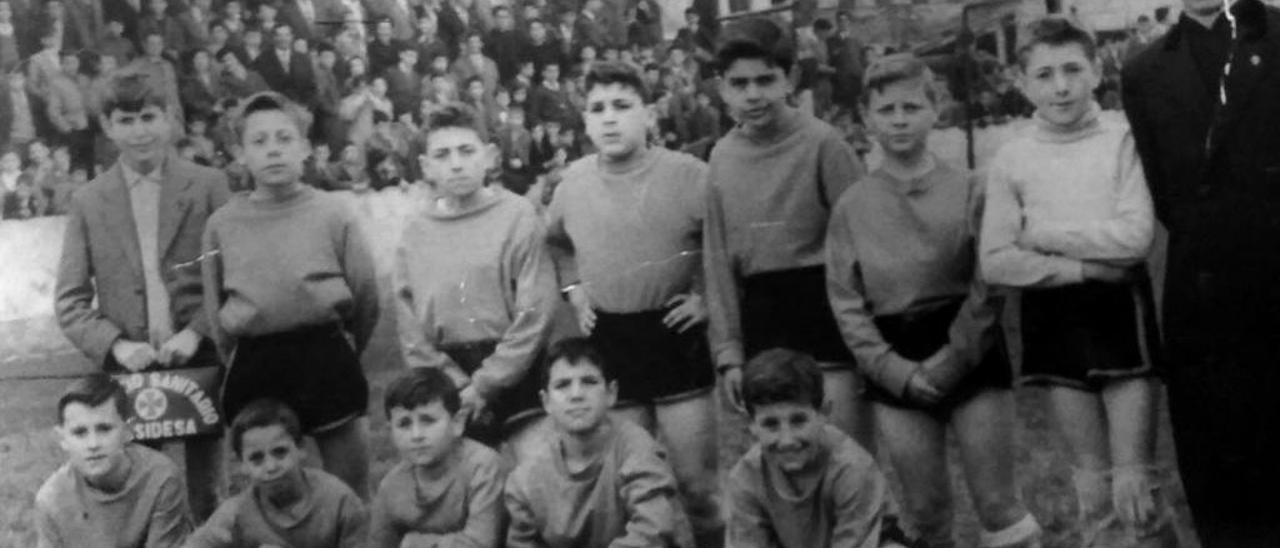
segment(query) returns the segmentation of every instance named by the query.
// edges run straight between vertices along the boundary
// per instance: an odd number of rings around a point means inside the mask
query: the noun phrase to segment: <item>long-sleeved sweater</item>
[[[718,365],[742,364],[743,356],[739,302],[741,277],[757,274],[822,265],[829,211],[847,188],[865,173],[862,164],[833,127],[799,111],[786,108],[772,135],[751,135],[740,125],[718,141],[710,157],[704,259],[712,351]]]
[[[465,547],[490,548],[500,546],[505,528],[505,512],[501,499],[505,474],[500,457],[492,450],[472,440],[463,438],[448,455],[432,467],[415,471],[413,464],[404,462],[397,465],[384,477],[372,504],[369,548],[399,548],[406,535],[415,534],[429,536],[439,548]]]
[[[368,537],[368,515],[364,503],[343,481],[319,469],[303,468],[307,491],[303,499],[287,513],[271,508],[257,488],[249,488],[220,505],[218,509],[187,541],[185,548],[248,548],[266,545],[317,548],[364,548]]]
[[[1154,237],[1154,217],[1152,200],[1127,122],[1101,117],[1096,103],[1083,120],[1070,127],[1057,126],[1037,116],[1035,126],[1026,134],[1002,147],[993,160],[989,173],[980,242],[980,264],[984,279],[991,284],[1018,287],[1049,287],[1083,282],[1083,261],[1094,261],[1128,266],[1145,260]]]
[[[657,148],[649,150],[639,164],[618,172],[602,164],[595,154],[572,163],[565,171],[548,211],[548,241],[551,245],[561,284],[581,283],[595,307],[608,312],[626,313],[660,309],[675,295],[700,289],[703,224],[706,195],[706,165],[690,155]]]
[[[567,467],[558,433],[549,437],[529,458],[519,464],[508,479],[504,493],[504,500],[511,520],[506,539],[506,548],[572,548],[576,547],[641,548],[666,547],[692,548],[692,534],[687,517],[678,499],[674,476],[661,448],[642,428],[630,422],[605,418],[611,436],[595,462],[581,472],[571,472]]]
[[[862,373],[891,393],[900,396],[919,363],[902,358],[886,341],[875,324],[875,317],[926,311],[958,298],[965,299],[949,330],[949,342],[941,351],[937,374],[929,377],[945,391],[982,361],[997,336],[997,303],[977,274],[977,236],[981,219],[983,182],[966,171],[957,170],[938,161],[934,169],[914,180],[903,181],[881,169],[867,176],[842,196],[831,215],[826,250],[827,291],[844,340],[852,350]]]
[[[125,450],[132,463],[130,474],[121,489],[113,493],[106,493],[92,487],[68,464],[61,467],[40,487],[35,500],[35,526],[39,548],[114,548],[120,546],[144,546],[148,548],[179,547],[191,531],[192,525],[181,474],[176,464],[159,452],[139,445],[129,445]]]
[[[204,274],[205,308],[212,316],[216,341],[225,349],[229,344],[228,337],[260,336],[325,324],[341,324],[353,336],[358,354],[365,348],[379,316],[379,301],[374,260],[356,215],[340,198],[303,185],[296,194],[283,201],[256,200],[248,194],[237,195],[208,219],[204,239]]]
[[[749,449],[729,473],[726,496],[729,506],[728,545],[737,548],[874,548],[880,545],[881,520],[885,511],[887,483],[871,456],[844,433],[829,425],[824,428],[817,462],[799,474],[787,474],[757,445]]]
[[[531,202],[497,187],[488,198],[461,212],[449,213],[440,210],[432,199],[423,212],[407,221],[395,258],[392,272],[402,353],[409,367],[442,367],[460,386],[472,383],[480,397],[491,398],[501,389],[516,385],[527,373],[546,336],[558,297],[553,264],[545,248],[545,229]],[[499,341],[494,352],[469,376],[441,350],[440,346],[494,340]]]

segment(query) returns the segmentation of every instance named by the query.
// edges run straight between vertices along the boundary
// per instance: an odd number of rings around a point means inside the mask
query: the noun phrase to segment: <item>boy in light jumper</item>
[[[185,548],[231,548],[273,546],[294,546],[312,548],[363,548],[368,536],[368,516],[364,504],[350,487],[338,478],[321,470],[304,467],[303,436],[298,416],[280,401],[261,399],[248,403],[232,422],[229,433],[233,450],[251,483],[244,491],[226,501],[187,541]]]
[[[619,376],[619,404],[614,411],[651,431],[668,447],[686,506],[700,537],[720,538],[723,534],[716,497],[716,456],[715,373],[706,339],[706,313],[702,295],[701,254],[706,195],[706,165],[692,156],[647,145],[648,126],[653,117],[647,88],[638,70],[620,62],[595,62],[586,76],[586,130],[599,152],[576,161],[566,169],[549,208],[548,236],[562,287],[576,311],[579,326]]]
[[[467,546],[477,548],[497,548],[505,535],[505,511],[501,500],[505,471],[498,454],[476,441],[463,437],[465,425],[457,388],[441,369],[420,367],[407,370],[388,385],[384,401],[384,408],[390,425],[392,442],[402,459],[384,477],[372,503],[369,547],[374,548],[445,546]]]
[[[1091,94],[1101,79],[1092,35],[1063,18],[1047,18],[1031,25],[1028,43],[1019,49],[1020,89],[1037,107],[1032,130],[1003,146],[991,163],[980,241],[981,272],[987,283],[1020,289],[1023,344],[1022,382],[1047,386],[1051,407],[1071,450],[1084,546],[1169,546],[1176,543],[1155,455],[1160,366],[1150,280],[1143,266],[1154,237],[1153,204],[1128,124],[1103,117]]]
[[[981,546],[1030,546],[1036,541],[1040,527],[1019,501],[1014,476],[1014,406],[1011,368],[1004,349],[998,318],[1002,303],[977,277],[977,237],[981,214],[983,182],[966,171],[949,167],[927,149],[927,138],[938,117],[937,94],[931,71],[911,53],[881,58],[866,71],[862,113],[884,152],[884,164],[845,193],[832,213],[826,250],[828,289],[834,313],[868,383],[867,396],[871,402],[883,445],[902,480],[904,509],[929,547],[955,547],[952,532],[953,513],[951,479],[947,464],[947,429],[954,429],[965,474],[982,529]]]
[[[854,360],[840,335],[825,292],[824,243],[829,212],[844,191],[865,172],[855,155],[834,128],[786,103],[792,87],[787,76],[796,57],[790,40],[780,27],[768,19],[745,19],[726,27],[716,58],[722,78],[721,92],[738,125],[717,142],[710,156],[709,192],[704,256],[712,352],[731,400],[739,409],[742,361],[767,348],[789,348],[808,353],[823,365],[827,396],[833,405],[832,422],[869,448],[874,445],[869,411],[861,404]]]
[[[90,546],[145,546],[149,548],[179,547],[191,531],[192,524],[181,473],[175,463],[159,452],[132,442],[130,405],[123,387],[105,373],[96,373],[71,383],[57,402],[58,426],[54,429],[69,460],[46,480],[36,494],[34,526],[39,548],[76,548]]]
[[[543,377],[541,397],[553,428],[531,455],[519,464],[508,479],[503,497],[511,519],[506,538],[506,548],[643,547],[694,548],[692,533],[677,494],[675,479],[659,445],[640,427],[629,421],[611,419],[608,409],[616,402],[619,385],[603,357],[583,338],[570,338],[553,345]]]
[[[235,416],[247,402],[266,397],[281,400],[299,415],[304,433],[315,436],[325,469],[345,480],[358,493],[367,497],[368,454],[366,441],[368,386],[359,360],[378,318],[379,302],[374,261],[356,215],[339,196],[314,189],[301,180],[310,145],[306,137],[311,114],[276,92],[261,92],[246,99],[233,124],[256,189],[237,195],[209,219],[203,240],[205,308],[222,354],[231,357],[223,389],[224,416]]]
[[[811,357],[788,349],[770,349],[757,355],[743,367],[743,397],[750,420],[749,428],[756,442],[729,472],[726,497],[729,508],[728,546],[735,548],[875,548],[901,545],[887,538],[886,503],[887,483],[870,454],[840,430],[826,423],[830,405],[824,402],[824,383],[819,366]]]

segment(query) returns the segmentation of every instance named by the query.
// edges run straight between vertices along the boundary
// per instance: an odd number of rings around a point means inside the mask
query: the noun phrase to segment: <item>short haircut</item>
[[[450,102],[438,106],[429,112],[422,131],[424,142],[429,143],[430,135],[435,132],[449,128],[457,128],[466,129],[476,132],[478,138],[485,134],[481,129],[479,117],[473,108],[461,102]]]
[[[792,403],[812,406],[816,409],[822,408],[825,395],[821,369],[812,357],[804,353],[788,349],[774,348],[755,355],[742,369],[742,390],[744,403],[749,415],[753,415],[757,407],[779,403]]]
[[[119,110],[126,112],[140,112],[150,105],[164,109],[168,108],[168,101],[165,95],[148,81],[148,77],[145,73],[129,72],[123,72],[113,77],[109,84],[108,91],[103,100],[101,111],[102,115],[109,118],[114,111]]]
[[[263,398],[252,401],[239,411],[233,420],[230,429],[230,439],[234,453],[238,457],[242,456],[243,435],[250,429],[268,427],[277,425],[282,427],[289,436],[300,446],[303,442],[303,434],[298,416],[293,410],[280,401],[268,398]]]
[[[865,90],[860,97],[863,106],[868,105],[872,91],[882,93],[889,86],[897,83],[911,81],[919,81],[924,87],[927,98],[936,105],[939,98],[939,94],[933,73],[926,63],[913,54],[909,53],[902,53],[882,57],[871,64],[865,72],[863,80]]]
[[[834,26],[831,21],[825,18],[817,18],[813,23],[813,29],[820,32],[833,30]]]
[[[401,408],[409,410],[428,405],[438,400],[451,415],[457,413],[460,408],[459,392],[454,382],[439,368],[415,367],[408,370],[398,376],[387,386],[384,398],[384,414],[388,419],[393,408]]]
[[[591,64],[585,77],[583,93],[587,94],[596,86],[618,85],[630,89],[638,94],[644,104],[649,104],[652,99],[650,92],[640,72],[632,65],[619,61],[596,61]]]
[[[237,141],[242,143],[247,120],[250,115],[258,112],[279,111],[295,122],[300,134],[305,137],[308,133],[312,119],[311,113],[299,105],[278,92],[266,91],[253,94],[244,100],[231,119],[231,126]]]
[[[716,51],[716,65],[718,70],[722,72],[726,70],[736,61],[743,59],[753,59],[760,60],[771,66],[777,66],[785,73],[789,73],[795,59],[795,50],[791,40],[778,24],[769,19],[756,17],[735,21],[725,28]]]
[[[74,381],[65,388],[57,403],[58,425],[64,424],[65,416],[65,410],[71,403],[77,403],[90,407],[98,407],[111,399],[121,419],[126,421],[131,417],[129,401],[123,386],[106,373],[94,373]]]
[[[1090,33],[1077,25],[1070,19],[1062,16],[1048,16],[1032,22],[1023,34],[1025,38],[1017,50],[1018,62],[1021,68],[1025,69],[1030,51],[1037,45],[1045,45],[1055,47],[1076,44],[1082,49],[1087,59],[1092,62],[1096,60],[1096,41]]]
[[[540,368],[539,385],[544,388],[548,386],[552,367],[558,362],[563,361],[571,365],[576,365],[588,363],[599,369],[606,382],[616,380],[616,375],[602,355],[592,342],[587,337],[570,337],[559,341],[552,345],[548,351],[548,358],[543,367]]]
[[[225,62],[225,58],[229,55],[235,58],[240,65],[247,66],[247,60],[244,53],[239,48],[230,46],[225,46],[216,53],[214,58],[219,62]]]

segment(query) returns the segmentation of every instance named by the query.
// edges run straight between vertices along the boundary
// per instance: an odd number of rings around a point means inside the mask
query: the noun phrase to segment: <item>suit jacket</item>
[[[392,23],[394,40],[409,41],[414,38],[416,30],[416,19],[417,15],[411,4],[408,11],[402,8],[397,0],[367,0],[366,5],[375,18],[388,18]]]
[[[282,93],[293,100],[307,106],[311,106],[315,93],[315,82],[312,63],[309,55],[291,52],[289,56],[289,66],[284,68],[275,48],[264,51],[254,62],[252,67],[262,78],[272,90]]]
[[[67,338],[96,364],[105,364],[112,345],[119,337],[144,342],[148,337],[144,274],[129,193],[121,167],[118,163],[73,194],[54,291],[57,320]],[[175,330],[188,328],[207,337],[210,330],[204,312],[200,264],[201,240],[208,217],[229,199],[228,181],[221,171],[205,168],[171,155],[166,161],[160,198],[158,236],[160,274],[170,297],[170,310]]]
[[[78,50],[82,49],[93,50],[102,34],[104,26],[102,3],[96,0],[65,0],[64,5],[66,19],[64,45],[67,49]]]
[[[1247,362],[1269,367],[1280,355],[1272,332],[1280,300],[1275,281],[1280,277],[1280,194],[1280,61],[1280,12],[1255,0],[1241,0],[1232,7],[1241,28],[1230,73],[1226,80],[1227,102],[1220,105],[1217,89],[1207,89],[1199,76],[1183,26],[1195,23],[1185,19],[1129,62],[1123,70],[1123,101],[1156,207],[1156,214],[1170,233],[1165,277],[1164,324],[1170,359],[1195,362],[1230,348]]]
[[[140,46],[140,38],[138,34],[138,24],[146,8],[146,0],[139,0],[140,9],[135,9],[128,0],[103,0],[103,12],[122,22],[124,29],[123,36],[133,42],[136,46]]]
[[[387,84],[387,96],[391,101],[397,115],[401,113],[412,113],[417,111],[423,93],[421,76],[414,71],[406,73],[397,65],[386,70],[384,74]]]
[[[282,22],[288,24],[294,32],[295,37],[305,39],[310,43],[325,35],[316,22],[324,22],[326,14],[322,12],[322,2],[318,0],[312,0],[312,4],[315,18],[313,21],[308,21],[299,5],[297,0],[287,0],[281,3],[278,18]],[[342,21],[341,17],[331,21]]]

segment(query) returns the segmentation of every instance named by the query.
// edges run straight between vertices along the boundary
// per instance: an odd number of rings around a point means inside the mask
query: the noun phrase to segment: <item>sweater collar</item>
[[[445,220],[459,219],[469,217],[490,209],[503,200],[505,190],[496,186],[490,186],[491,191],[486,196],[465,208],[457,211],[445,211],[440,204],[440,197],[435,193],[431,193],[426,210],[426,215],[434,219]]]
[[[1069,125],[1060,125],[1047,120],[1038,112],[1033,116],[1034,124],[1034,136],[1041,141],[1055,143],[1071,143],[1091,136],[1101,131],[1101,122],[1100,117],[1101,109],[1097,102],[1091,102],[1085,113],[1079,120]]]
[[[796,108],[784,105],[779,108],[778,116],[774,125],[765,132],[758,132],[750,129],[744,124],[739,124],[738,129],[744,137],[754,142],[765,144],[782,141],[803,127],[805,119],[805,113]]]

